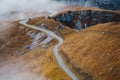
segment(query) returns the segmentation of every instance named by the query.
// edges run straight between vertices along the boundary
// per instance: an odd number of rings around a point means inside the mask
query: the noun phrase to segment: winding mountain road
[[[21,24],[33,29],[45,32],[46,33],[54,38],[56,38],[58,40],[58,44],[55,45],[53,49],[53,52],[59,65],[73,80],[78,80],[78,78],[74,75],[75,74],[71,72],[64,63],[58,52],[58,47],[63,43],[63,39],[51,31],[47,30],[46,29],[35,26],[27,24],[27,21],[29,20],[23,20],[19,22]]]

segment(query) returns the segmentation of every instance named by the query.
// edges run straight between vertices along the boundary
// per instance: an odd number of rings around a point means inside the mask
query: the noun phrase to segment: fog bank
[[[60,8],[61,7],[65,6],[64,5],[64,4],[60,2],[56,2],[51,0],[1,0],[0,3],[0,19],[8,18],[8,19],[12,17],[13,18],[12,16],[16,17],[17,16],[18,18],[18,15],[22,18],[24,18],[24,15],[27,15],[24,13],[28,12],[30,13],[31,12],[50,12],[48,11],[54,12],[58,11]],[[17,15],[15,14],[16,12],[17,14]]]
[[[27,70],[24,70],[24,66],[23,68],[22,65],[18,64],[20,65],[14,64],[7,64],[3,66],[0,66],[0,80],[48,80],[46,79],[42,76],[39,76],[36,74]]]

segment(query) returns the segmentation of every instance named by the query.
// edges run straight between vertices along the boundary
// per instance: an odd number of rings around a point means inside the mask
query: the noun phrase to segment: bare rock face
[[[87,27],[95,25],[101,23],[115,22],[119,22],[120,20],[120,14],[118,13],[107,11],[97,11],[87,10],[83,10],[81,11],[68,11],[62,14],[59,14],[53,17],[56,21],[59,21],[63,24],[70,27],[71,28],[79,30],[83,29]]]

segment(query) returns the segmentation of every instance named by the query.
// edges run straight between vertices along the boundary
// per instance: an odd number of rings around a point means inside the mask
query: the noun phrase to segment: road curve
[[[74,75],[75,74],[71,72],[64,63],[58,52],[58,47],[63,43],[63,39],[51,31],[47,30],[43,28],[37,27],[32,25],[26,24],[28,20],[23,20],[19,22],[21,24],[26,26],[30,28],[34,28],[33,29],[42,31],[55,38],[58,40],[58,44],[55,45],[53,49],[53,52],[60,67],[73,79],[71,80],[78,80],[78,78]]]

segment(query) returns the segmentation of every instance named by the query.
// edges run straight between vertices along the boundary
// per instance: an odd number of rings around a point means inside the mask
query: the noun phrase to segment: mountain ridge
[[[29,18],[29,20],[27,24],[43,28],[51,31],[63,38],[64,42],[58,49],[60,54],[59,55],[61,56],[68,68],[74,72],[80,80],[118,80],[120,77],[119,75],[120,69],[119,70],[120,64],[120,59],[119,61],[120,55],[120,39],[119,41],[120,37],[119,38],[120,32],[120,23],[118,17],[119,19],[119,11],[111,11],[94,8],[78,8],[74,10],[80,10],[94,11],[99,12],[99,14],[107,13],[107,12],[115,14],[116,18],[108,17],[112,19],[102,24],[102,20],[93,26],[93,25],[90,26],[80,30],[70,28],[70,26],[69,25],[65,25],[58,20],[53,19],[54,16],[50,16],[46,17],[42,16],[34,18]],[[46,80],[71,80],[71,79],[58,65],[54,56],[52,52],[52,50],[55,44],[57,44],[57,40],[52,38],[52,40],[45,44],[38,46],[36,46],[48,38],[48,35],[41,31],[36,30],[29,28],[24,25],[19,24],[20,20],[7,24],[11,26],[3,31],[2,30],[2,34],[5,34],[0,36],[0,48],[0,61],[11,64],[15,65],[20,64],[22,65],[18,68],[23,70],[23,72],[27,70],[36,74],[39,76],[44,76]],[[60,14],[54,15],[59,18],[59,15],[63,15],[64,12],[58,13]],[[69,13],[71,8],[67,11],[65,11],[65,13]],[[41,27],[40,25],[44,25],[46,27]],[[113,18],[115,20],[116,21],[112,22]],[[101,17],[100,17],[96,19],[101,19]],[[4,39],[6,40],[4,43]],[[95,22],[90,22],[93,23]]]

